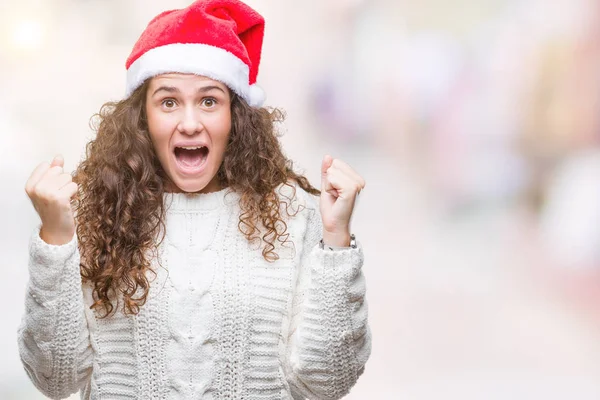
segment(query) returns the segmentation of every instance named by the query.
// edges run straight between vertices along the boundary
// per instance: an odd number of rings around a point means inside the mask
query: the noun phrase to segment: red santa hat
[[[139,38],[127,60],[126,97],[151,77],[165,73],[191,73],[208,77],[222,82],[252,106],[258,107],[263,104],[265,97],[263,90],[255,84],[260,61],[264,30],[264,18],[243,2],[236,0],[198,0],[186,8],[163,12],[152,20]]]

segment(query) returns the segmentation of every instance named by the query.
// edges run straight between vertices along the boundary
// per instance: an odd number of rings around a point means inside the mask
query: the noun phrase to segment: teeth
[[[206,146],[177,146],[180,148],[188,150],[194,150],[203,148]]]

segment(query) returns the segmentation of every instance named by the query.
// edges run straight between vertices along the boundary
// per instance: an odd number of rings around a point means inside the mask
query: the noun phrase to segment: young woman
[[[105,105],[100,112],[96,138],[87,145],[86,157],[72,176],[64,172],[61,156],[36,167],[25,188],[41,218],[41,227],[32,237],[25,313],[18,337],[22,363],[35,386],[49,398],[60,399],[80,390],[83,399],[337,399],[348,393],[363,371],[371,349],[365,298],[362,251],[350,231],[350,220],[356,197],[366,183],[349,165],[325,155],[322,162],[321,192],[295,171],[281,151],[274,126],[281,114],[260,107],[264,96],[255,83],[261,52],[264,18],[238,0],[198,0],[185,9],[164,12],[150,22],[127,61],[127,96],[121,101]]]

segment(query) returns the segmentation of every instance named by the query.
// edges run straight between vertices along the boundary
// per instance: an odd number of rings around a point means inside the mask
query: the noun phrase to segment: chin
[[[207,185],[204,183],[185,182],[187,183],[183,183],[175,184],[177,188],[178,189],[182,192],[189,193],[194,193],[199,192],[205,189]]]
[[[171,177],[169,177],[169,181],[165,189],[168,192],[172,192],[194,193],[199,192],[205,189],[209,185],[202,179],[196,179],[198,180],[190,179],[174,179]]]

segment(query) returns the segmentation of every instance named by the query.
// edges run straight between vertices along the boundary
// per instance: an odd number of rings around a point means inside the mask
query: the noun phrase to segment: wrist
[[[39,233],[40,238],[46,243],[52,245],[60,246],[69,243],[73,237],[74,232],[69,233],[63,232],[57,232],[49,231],[42,226]]]
[[[348,246],[338,246],[326,245],[322,239],[319,244],[321,250],[336,250],[353,249],[357,248],[357,244],[356,239],[354,234],[351,234],[350,238],[350,242]]]
[[[341,232],[330,232],[323,230],[323,244],[327,246],[336,247],[349,247],[351,243],[351,235],[349,231]]]

